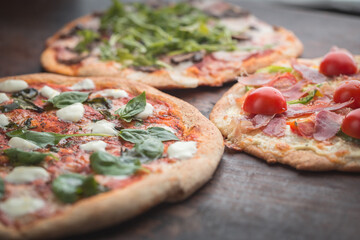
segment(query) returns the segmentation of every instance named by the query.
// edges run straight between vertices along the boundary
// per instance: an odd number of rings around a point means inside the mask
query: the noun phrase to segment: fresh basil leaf
[[[141,155],[143,157],[147,157],[149,160],[153,160],[158,158],[162,156],[164,150],[164,146],[162,142],[159,140],[155,138],[149,138],[140,143],[136,143],[134,147],[137,153]]]
[[[108,175],[130,175],[134,173],[141,168],[141,165],[139,161],[136,161],[133,157],[132,162],[123,162],[120,157],[117,157],[103,151],[97,151],[99,152],[94,152],[90,157],[90,165],[93,171],[97,173],[97,174]]]
[[[17,98],[27,99],[30,100],[36,98],[38,95],[38,91],[36,89],[32,88],[26,88],[26,89],[16,92],[12,94],[12,97]]]
[[[48,102],[52,103],[56,108],[63,108],[70,105],[77,103],[82,103],[86,101],[89,95],[89,93],[81,92],[72,91],[68,92],[64,92],[48,100]]]
[[[292,72],[293,69],[291,67],[287,67],[281,66],[272,65],[264,68],[262,68],[256,71],[256,73],[281,73]]]
[[[106,120],[115,120],[116,118],[115,116],[111,114],[111,112],[107,110],[99,110],[99,113],[103,115]]]
[[[143,141],[149,137],[149,135],[148,131],[140,129],[124,129],[119,132],[119,136],[126,141],[133,143],[139,143]]]
[[[15,102],[9,104],[0,106],[0,108],[1,112],[5,113],[10,112],[16,109],[19,109],[20,107],[20,106],[17,102],[13,101]]]
[[[94,133],[74,134],[60,134],[48,132],[39,132],[22,129],[18,129],[10,132],[5,133],[9,137],[18,137],[24,139],[33,143],[42,148],[44,148],[49,145],[57,145],[60,141],[60,140],[72,137],[91,136],[103,136],[105,137],[110,135]]]
[[[119,109],[115,111],[115,114],[119,115],[119,117],[127,122],[131,122],[132,119],[138,114],[143,111],[144,111],[146,104],[146,97],[145,92],[144,92],[130,100],[125,106],[126,107],[119,108]]]
[[[31,101],[27,99],[23,99],[17,98],[19,99],[15,99],[13,103],[6,105],[4,105],[0,106],[0,111],[6,113],[6,112],[10,112],[16,109],[34,110],[35,111],[39,113],[43,112],[44,110],[40,107],[31,102]]]
[[[52,190],[56,197],[61,201],[65,203],[73,203],[77,201],[82,198],[89,197],[105,191],[106,189],[98,183],[97,183],[95,179],[92,175],[86,176],[80,174],[72,173],[66,173],[68,174],[63,174],[59,176],[53,181],[52,186]]]
[[[102,110],[111,109],[112,107],[112,101],[103,97],[98,97],[100,98],[95,98],[87,100],[85,103],[89,104],[90,106],[96,110]]]
[[[360,145],[360,139],[354,138],[346,134],[341,130],[337,133],[337,136],[348,142],[351,142],[355,144]]]
[[[4,180],[0,177],[0,200],[4,197],[5,193],[5,184]]]
[[[161,127],[151,127],[147,129],[147,130],[151,136],[163,142],[163,141],[178,140],[180,139],[173,133]]]
[[[9,149],[5,149],[4,152],[5,154],[9,159],[12,164],[16,166],[29,165],[37,165],[44,161],[44,159],[48,156],[52,156],[52,154],[51,153],[31,152],[22,151],[22,150],[15,148],[11,148]]]
[[[287,101],[288,104],[306,104],[310,102],[315,96],[318,90],[316,89],[314,90],[313,90],[309,92],[308,93],[305,97],[298,99],[297,100]]]

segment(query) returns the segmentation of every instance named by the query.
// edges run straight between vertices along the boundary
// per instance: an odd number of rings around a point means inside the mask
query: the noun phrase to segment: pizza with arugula
[[[182,2],[173,4],[162,5],[158,4],[148,5],[141,3],[123,4],[115,0],[110,8],[104,12],[91,14],[77,19],[66,25],[47,41],[46,48],[43,53],[41,59],[42,64],[47,71],[74,76],[117,76],[136,82],[142,82],[160,89],[183,88],[194,88],[201,85],[212,86],[220,86],[227,82],[232,81],[241,74],[253,73],[259,68],[267,66],[276,61],[297,57],[302,53],[302,44],[293,33],[281,27],[273,26],[262,21],[238,6],[224,2],[214,1],[194,1],[190,4]]]
[[[110,78],[83,78],[67,77],[50,74],[31,74],[0,79],[0,239],[34,239],[59,237],[101,228],[113,224],[118,223],[143,212],[155,205],[165,201],[176,201],[184,199],[205,183],[211,177],[219,162],[223,151],[223,140],[217,128],[196,109],[183,101],[142,84]]]
[[[344,49],[334,48],[323,57],[318,59],[302,59],[278,62],[277,64],[258,70],[256,74],[246,77],[239,78],[238,82],[227,92],[215,106],[211,114],[210,118],[220,130],[224,136],[227,146],[234,149],[242,150],[265,160],[270,163],[283,163],[302,170],[322,171],[331,170],[360,172],[360,166],[360,75],[359,70],[360,56],[354,56]]]

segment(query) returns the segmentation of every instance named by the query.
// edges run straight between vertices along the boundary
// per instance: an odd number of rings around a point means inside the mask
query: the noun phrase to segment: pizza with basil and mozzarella
[[[293,33],[281,27],[276,27],[259,20],[247,11],[237,6],[225,2],[213,1],[193,1],[191,5],[187,3],[179,3],[167,5],[147,5],[142,3],[126,4],[114,1],[112,6],[105,12],[88,15],[75,20],[66,25],[47,41],[47,46],[41,57],[42,64],[47,71],[74,76],[119,76],[135,82],[142,82],[160,89],[183,88],[194,88],[201,85],[212,86],[220,86],[242,74],[252,73],[259,68],[267,66],[274,62],[299,56],[302,51],[302,44]]]
[[[301,59],[289,61],[283,61],[271,66],[258,70],[256,74],[247,77],[239,78],[239,82],[230,89],[215,106],[211,114],[210,118],[221,131],[228,147],[247,152],[263,159],[270,163],[280,162],[302,170],[323,171],[332,170],[360,172],[360,75],[359,70],[360,56],[354,56],[344,49],[334,48],[322,58],[316,59]]]
[[[223,139],[217,128],[196,109],[187,103],[145,85],[112,78],[83,78],[67,77],[50,74],[33,74],[0,79],[0,238],[23,239],[53,238],[97,229],[126,220],[145,211],[155,205],[165,201],[176,201],[184,199],[205,183],[211,177],[219,162],[223,151]]]

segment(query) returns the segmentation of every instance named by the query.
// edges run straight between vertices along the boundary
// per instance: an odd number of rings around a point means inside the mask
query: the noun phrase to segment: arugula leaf
[[[146,104],[146,96],[144,91],[143,93],[132,99],[124,106],[126,107],[119,108],[119,109],[115,111],[115,114],[119,115],[120,118],[127,122],[131,122],[134,117],[141,112],[144,111]]]
[[[0,200],[4,197],[5,193],[5,184],[4,180],[0,177]]]
[[[158,158],[162,156],[164,150],[164,146],[162,142],[159,140],[155,138],[147,138],[147,139],[140,143],[136,143],[134,147],[137,153],[144,157],[148,158],[149,160],[153,160]]]
[[[11,148],[9,149],[5,149],[4,152],[5,154],[9,159],[12,164],[16,166],[29,165],[37,165],[44,161],[44,159],[48,156],[50,156],[54,157],[51,153],[31,152],[22,151],[22,150],[15,148]]]
[[[105,191],[107,190],[98,183],[97,183],[93,175],[87,176],[75,173],[66,173],[68,174],[63,174],[57,177],[52,183],[52,190],[56,197],[61,201],[65,203],[73,203],[77,201],[82,198],[89,197]]]
[[[289,101],[286,102],[289,104],[298,104],[298,103],[302,104],[306,104],[310,102],[315,96],[318,91],[316,88],[315,90],[313,90],[309,92],[308,93],[305,97],[295,100]]]
[[[91,46],[92,43],[100,38],[100,37],[99,33],[89,29],[85,29],[77,31],[77,36],[78,34],[81,38],[82,36],[82,41],[81,41],[76,45],[75,50],[78,52],[85,52],[90,50]]]
[[[360,139],[354,138],[346,134],[341,130],[337,133],[337,136],[343,139],[348,142],[352,142],[352,143],[360,145]]]
[[[245,92],[247,92],[251,90],[252,89],[254,89],[254,87],[246,85],[245,88]]]
[[[49,145],[57,145],[60,141],[60,140],[72,137],[91,136],[102,136],[107,137],[111,135],[95,133],[72,134],[62,134],[47,132],[39,132],[22,129],[18,129],[10,132],[5,133],[9,137],[18,137],[24,139],[33,143],[42,148],[44,148]]]
[[[70,92],[64,92],[46,101],[52,103],[54,107],[59,108],[63,108],[67,106],[71,105],[75,103],[82,103],[86,101],[88,99],[89,93],[72,91]]]
[[[257,70],[256,73],[281,73],[292,72],[293,69],[290,67],[286,67],[280,66],[273,65],[263,68]]]
[[[130,161],[126,162],[122,161],[121,157],[117,157],[103,151],[97,151],[99,152],[94,152],[90,157],[90,165],[93,171],[99,174],[108,175],[130,175],[141,169],[141,165],[139,161],[135,158],[130,159],[133,161],[129,162]]]

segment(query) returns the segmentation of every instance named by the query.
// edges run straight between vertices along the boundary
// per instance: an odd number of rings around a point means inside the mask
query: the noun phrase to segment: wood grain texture
[[[360,175],[332,172],[324,173],[314,173],[300,172],[282,165],[269,165],[262,161],[245,154],[227,150],[213,179],[192,197],[182,203],[161,205],[126,223],[86,235],[74,237],[73,239],[130,239],[175,239],[179,240],[202,239],[346,239],[360,239]],[[21,74],[41,71],[39,58],[44,46],[45,39],[68,21],[92,11],[106,8],[110,1],[88,0],[77,1],[73,0],[51,1],[42,0],[22,1],[16,0],[2,3],[0,10],[0,76]],[[323,55],[333,45],[346,48],[360,55],[360,17],[300,9],[285,5],[273,3],[236,1],[262,19],[274,24],[283,26],[295,32],[305,45],[303,57],[311,58]],[[208,116],[214,104],[231,85],[220,88],[201,88],[193,90],[173,91],[168,92],[196,106],[204,115]]]

